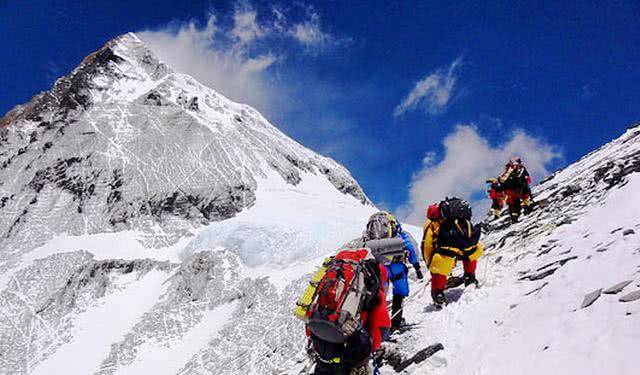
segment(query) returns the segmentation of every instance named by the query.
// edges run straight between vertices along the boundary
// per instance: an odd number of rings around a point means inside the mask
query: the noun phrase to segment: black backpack
[[[468,202],[459,198],[447,198],[443,201],[440,202],[440,212],[443,219],[447,220],[451,220],[462,219],[470,221],[472,216],[472,211],[470,206]]]
[[[451,220],[446,220],[441,224],[437,239],[437,246],[440,248],[455,248],[463,251],[478,244],[481,234],[481,230],[480,226],[474,226],[468,219],[449,219]]]

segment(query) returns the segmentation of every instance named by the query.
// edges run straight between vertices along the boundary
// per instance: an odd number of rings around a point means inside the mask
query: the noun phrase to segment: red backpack
[[[329,263],[325,273],[318,285],[315,298],[308,312],[308,320],[307,325],[312,334],[324,341],[335,343],[343,343],[347,338],[343,331],[344,324],[351,319],[360,320],[362,311],[370,309],[377,303],[378,291],[381,286],[378,263],[368,249],[352,249],[340,251]]]

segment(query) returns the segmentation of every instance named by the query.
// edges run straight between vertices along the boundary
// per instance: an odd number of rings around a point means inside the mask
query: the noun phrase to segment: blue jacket
[[[408,268],[404,262],[393,262],[386,266],[389,280],[390,280],[393,286],[393,295],[400,295],[405,297],[409,295]],[[409,235],[400,230],[398,236],[402,237],[405,243],[405,248],[408,253],[408,260],[410,264],[414,264],[418,263],[418,258],[416,253],[415,244]]]
[[[408,259],[410,264],[417,264],[418,262],[418,257],[415,248],[416,244],[412,239],[409,234],[406,233],[401,230],[399,232],[399,236],[403,238],[405,245],[406,250],[408,251],[409,255]]]

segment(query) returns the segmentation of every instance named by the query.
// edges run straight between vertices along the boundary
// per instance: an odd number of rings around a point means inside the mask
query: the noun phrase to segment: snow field
[[[122,277],[117,281],[119,289],[99,300],[96,306],[78,315],[75,319],[73,341],[62,345],[52,356],[34,368],[30,373],[38,375],[66,374],[73,375],[82,375],[94,373],[98,368],[101,361],[109,352],[111,344],[120,340],[125,336],[142,315],[154,305],[165,289],[162,283],[168,277],[166,273],[159,271],[152,271],[140,279],[136,280],[137,273],[133,273]]]
[[[483,287],[460,288],[447,291],[451,302],[442,312],[429,309],[430,297],[427,290],[420,300],[410,302],[406,309],[407,322],[419,323],[422,327],[406,334],[406,341],[401,346],[410,353],[435,342],[442,342],[445,349],[424,363],[408,368],[408,374],[555,374],[637,374],[635,352],[640,339],[640,301],[625,303],[619,301],[620,296],[640,288],[640,174],[628,175],[628,183],[619,189],[613,189],[599,205],[590,207],[577,221],[557,228],[546,237],[536,238],[522,248],[505,248],[480,258],[478,273]],[[584,296],[597,289],[605,289],[624,280],[634,281],[617,295],[601,295],[591,306],[581,308]],[[519,280],[522,276],[554,268],[547,264],[574,256],[578,257],[568,261],[551,275],[537,281]],[[554,249],[541,256],[535,256],[543,243],[553,243]],[[528,255],[496,263],[497,257],[508,253]],[[635,234],[622,235],[627,229],[634,229]],[[383,368],[383,374],[393,374],[392,370]]]

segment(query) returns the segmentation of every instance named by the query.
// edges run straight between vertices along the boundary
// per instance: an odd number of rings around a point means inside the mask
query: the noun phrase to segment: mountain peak
[[[99,49],[85,57],[79,65],[73,71],[57,80],[51,90],[37,95],[27,105],[18,105],[6,114],[4,118],[0,119],[0,128],[7,127],[11,124],[19,124],[25,121],[55,121],[67,118],[70,112],[86,109],[95,103],[118,97],[122,93],[121,89],[124,83],[130,89],[147,81],[155,81],[173,72],[166,64],[162,63],[154,53],[133,33],[126,33],[111,40]]]
[[[293,201],[302,195],[324,197],[342,207],[370,205],[368,198],[348,171],[339,164],[300,145],[271,124],[256,110],[246,105],[235,103],[186,74],[177,73],[159,60],[135,34],[129,33],[115,38],[85,58],[72,72],[57,80],[52,89],[36,96],[28,103],[14,108],[0,121],[0,244],[24,252],[60,233],[75,235],[130,230],[150,231],[160,227],[169,232],[166,241],[175,241],[192,227],[229,219],[254,206],[262,199],[270,200],[276,191],[287,191]],[[0,269],[18,258],[12,256],[0,261]],[[31,231],[35,222],[43,230]]]

